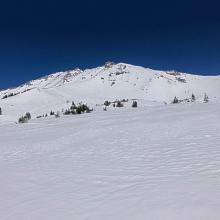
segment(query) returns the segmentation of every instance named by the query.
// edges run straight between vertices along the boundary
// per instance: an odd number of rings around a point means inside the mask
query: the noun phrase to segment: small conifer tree
[[[123,103],[121,101],[117,101],[116,107],[124,107]]]
[[[137,101],[133,101],[132,106],[133,108],[137,108]]]
[[[18,123],[24,123],[28,122],[28,118],[26,116],[22,116],[18,119]]]
[[[179,101],[177,97],[175,95],[173,102],[171,103],[176,104],[179,102]]]
[[[210,100],[209,99],[206,93],[204,95],[204,103],[206,103]]]
[[[28,111],[25,115],[25,116],[29,121],[31,119],[31,115]]]
[[[105,101],[104,104],[105,106],[109,106],[111,103],[109,101]]]

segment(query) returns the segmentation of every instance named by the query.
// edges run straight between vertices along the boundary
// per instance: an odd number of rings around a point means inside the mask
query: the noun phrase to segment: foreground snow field
[[[220,104],[209,103],[205,104],[189,104],[169,105],[146,107],[134,109],[126,108],[75,116],[63,116],[57,119],[53,118],[35,119],[26,124],[4,123],[3,116],[0,117],[0,219],[5,220],[89,220],[209,220],[220,220]]]

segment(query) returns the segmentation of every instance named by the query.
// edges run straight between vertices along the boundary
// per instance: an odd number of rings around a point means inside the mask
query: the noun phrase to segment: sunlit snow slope
[[[0,105],[3,113],[0,117],[0,219],[7,220],[140,220],[220,220],[220,80],[220,76],[207,77],[169,71],[158,71],[121,63],[117,64],[108,63],[103,66],[83,71],[78,69],[71,71],[56,73],[25,84],[17,88],[0,91]],[[92,113],[79,115],[62,115],[59,119],[52,116],[37,119],[36,116],[70,107],[71,101],[80,102],[86,102],[95,109]],[[124,108],[108,107],[107,111],[102,111],[104,100],[113,101],[117,99],[129,99]],[[193,92],[196,98],[196,102],[183,102],[179,104],[169,104],[176,95],[180,99],[190,98]],[[17,124],[18,117],[28,111],[32,114],[32,119],[27,123]],[[138,99],[138,108],[132,108],[131,104],[133,99]],[[209,103],[202,103],[205,92],[209,98]]]
[[[56,119],[54,117],[30,120],[27,124],[0,124],[0,219],[5,220],[74,220],[174,220],[220,220],[220,103],[193,103],[176,105],[164,105],[151,107],[111,109],[106,112],[94,112],[90,114],[62,116]],[[0,115],[0,121],[4,117]]]
[[[67,101],[86,102],[91,105],[100,104],[106,100],[113,101],[117,99],[135,99],[159,102],[165,102],[170,103],[176,95],[180,99],[190,98],[193,92],[197,100],[202,100],[205,92],[209,97],[210,101],[217,102],[220,98],[220,76],[203,76],[193,75],[171,71],[158,71],[122,63],[117,64],[107,63],[103,66],[92,69],[87,69],[83,71],[79,69],[52,74],[37,80],[32,81],[14,89],[9,89],[4,91],[0,91],[0,98],[10,95],[12,93],[16,95],[5,99],[0,99],[0,103],[0,107],[7,109],[5,115],[17,117],[27,111],[31,112],[34,115],[43,114],[51,110],[59,110],[67,106]]]

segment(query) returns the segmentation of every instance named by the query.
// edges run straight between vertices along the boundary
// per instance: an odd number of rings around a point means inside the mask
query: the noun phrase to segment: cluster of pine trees
[[[172,102],[172,104],[177,104],[184,101],[188,102],[192,101],[190,102],[195,102],[196,100],[196,98],[194,94],[193,93],[190,99],[189,98],[182,100],[180,100],[175,96]],[[203,102],[206,103],[210,100],[209,99],[206,93],[204,95]]]
[[[133,101],[132,106],[133,108],[137,108],[137,101]]]
[[[71,105],[68,109],[62,111],[64,115],[68,115],[72,114],[72,115],[76,114],[89,113],[94,110],[92,109],[91,109],[85,104],[79,103],[77,106],[73,101]],[[107,101],[104,102],[104,106],[103,110],[106,111],[108,106],[109,106],[112,104],[113,107],[124,107],[124,102],[128,102],[128,98],[127,100],[123,99],[124,100],[117,100],[113,102]],[[192,94],[190,99],[179,100],[176,96],[174,98],[172,102],[174,104],[176,104],[185,101],[190,102],[195,102],[196,100],[196,98],[194,94]],[[18,123],[24,123],[28,122],[31,118],[31,114],[28,112],[23,116],[22,116],[18,119]],[[52,111],[48,114],[51,116],[55,116],[56,118],[60,117],[60,112],[54,113],[56,112]],[[203,102],[206,103],[209,101],[208,95],[205,93],[204,95]],[[137,108],[138,104],[137,101],[134,100],[132,103],[131,107],[136,108]],[[37,118],[46,117],[49,115],[47,114],[46,114],[42,116],[37,116]],[[2,109],[0,106],[0,115],[2,115]]]
[[[90,109],[89,106],[88,106],[85,104],[80,103],[79,105],[76,105],[73,101],[69,109],[67,109],[64,111],[64,115],[76,114],[89,113],[92,111],[94,110],[92,109]]]
[[[31,90],[32,89],[27,89],[21,92],[12,93],[6,94],[1,98],[4,99],[18,95],[26,92]]]
[[[24,123],[28,122],[31,118],[31,115],[28,111],[24,116],[22,116],[18,119],[18,123]]]
[[[1,98],[4,99],[20,94],[18,93],[10,93],[5,95]]]
[[[88,105],[87,107],[87,104],[83,104],[81,103],[77,105],[76,106],[74,102],[72,102],[71,107],[65,110],[63,109],[62,111],[64,115],[76,114],[89,113],[92,111],[94,110],[92,109],[90,109]],[[28,122],[31,118],[31,115],[28,111],[26,114],[22,116],[18,119],[18,123],[24,123]],[[50,111],[49,115],[51,116],[55,116],[55,118],[59,118],[60,116],[60,112],[58,111],[55,113],[54,111]],[[43,114],[45,115],[40,115],[35,118],[49,117],[48,116],[48,114]],[[0,115],[1,113],[1,107],[0,109]]]
[[[107,101],[104,102],[104,106],[103,110],[106,111],[108,106],[110,106],[112,104],[113,107],[117,107],[121,108],[119,107],[124,107],[124,103],[129,101],[127,100],[129,99],[124,99],[120,100],[117,100],[113,102]],[[137,101],[133,101],[131,107],[136,108],[138,106]]]

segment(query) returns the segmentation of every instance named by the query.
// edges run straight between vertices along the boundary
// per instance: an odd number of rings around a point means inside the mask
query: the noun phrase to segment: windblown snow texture
[[[26,219],[37,220],[83,220],[87,219],[96,220],[207,220],[220,220],[220,125],[219,77],[204,77],[182,74],[177,77],[185,78],[186,82],[176,80],[176,76],[163,72],[145,69],[128,65],[122,68],[121,64],[108,67],[101,67],[91,70],[55,74],[14,89],[0,92],[2,96],[9,92],[24,92],[8,98],[0,100],[3,113],[0,118],[0,219],[7,220],[22,220]],[[27,124],[16,124],[17,116],[29,110],[35,116],[56,108],[57,110],[68,105],[67,100],[73,100],[82,101],[82,99],[93,105],[95,111],[89,114],[60,116],[60,118],[50,117],[37,119],[33,117]],[[107,107],[107,111],[102,111],[101,107],[95,105],[106,100],[118,98],[138,99],[138,108],[132,108],[129,101],[124,108]],[[192,103],[170,104],[165,105],[162,101],[171,101],[174,95],[183,98],[190,96],[193,91],[198,101]],[[204,91],[211,97],[209,103],[201,103]],[[121,71],[129,72],[120,75]]]

